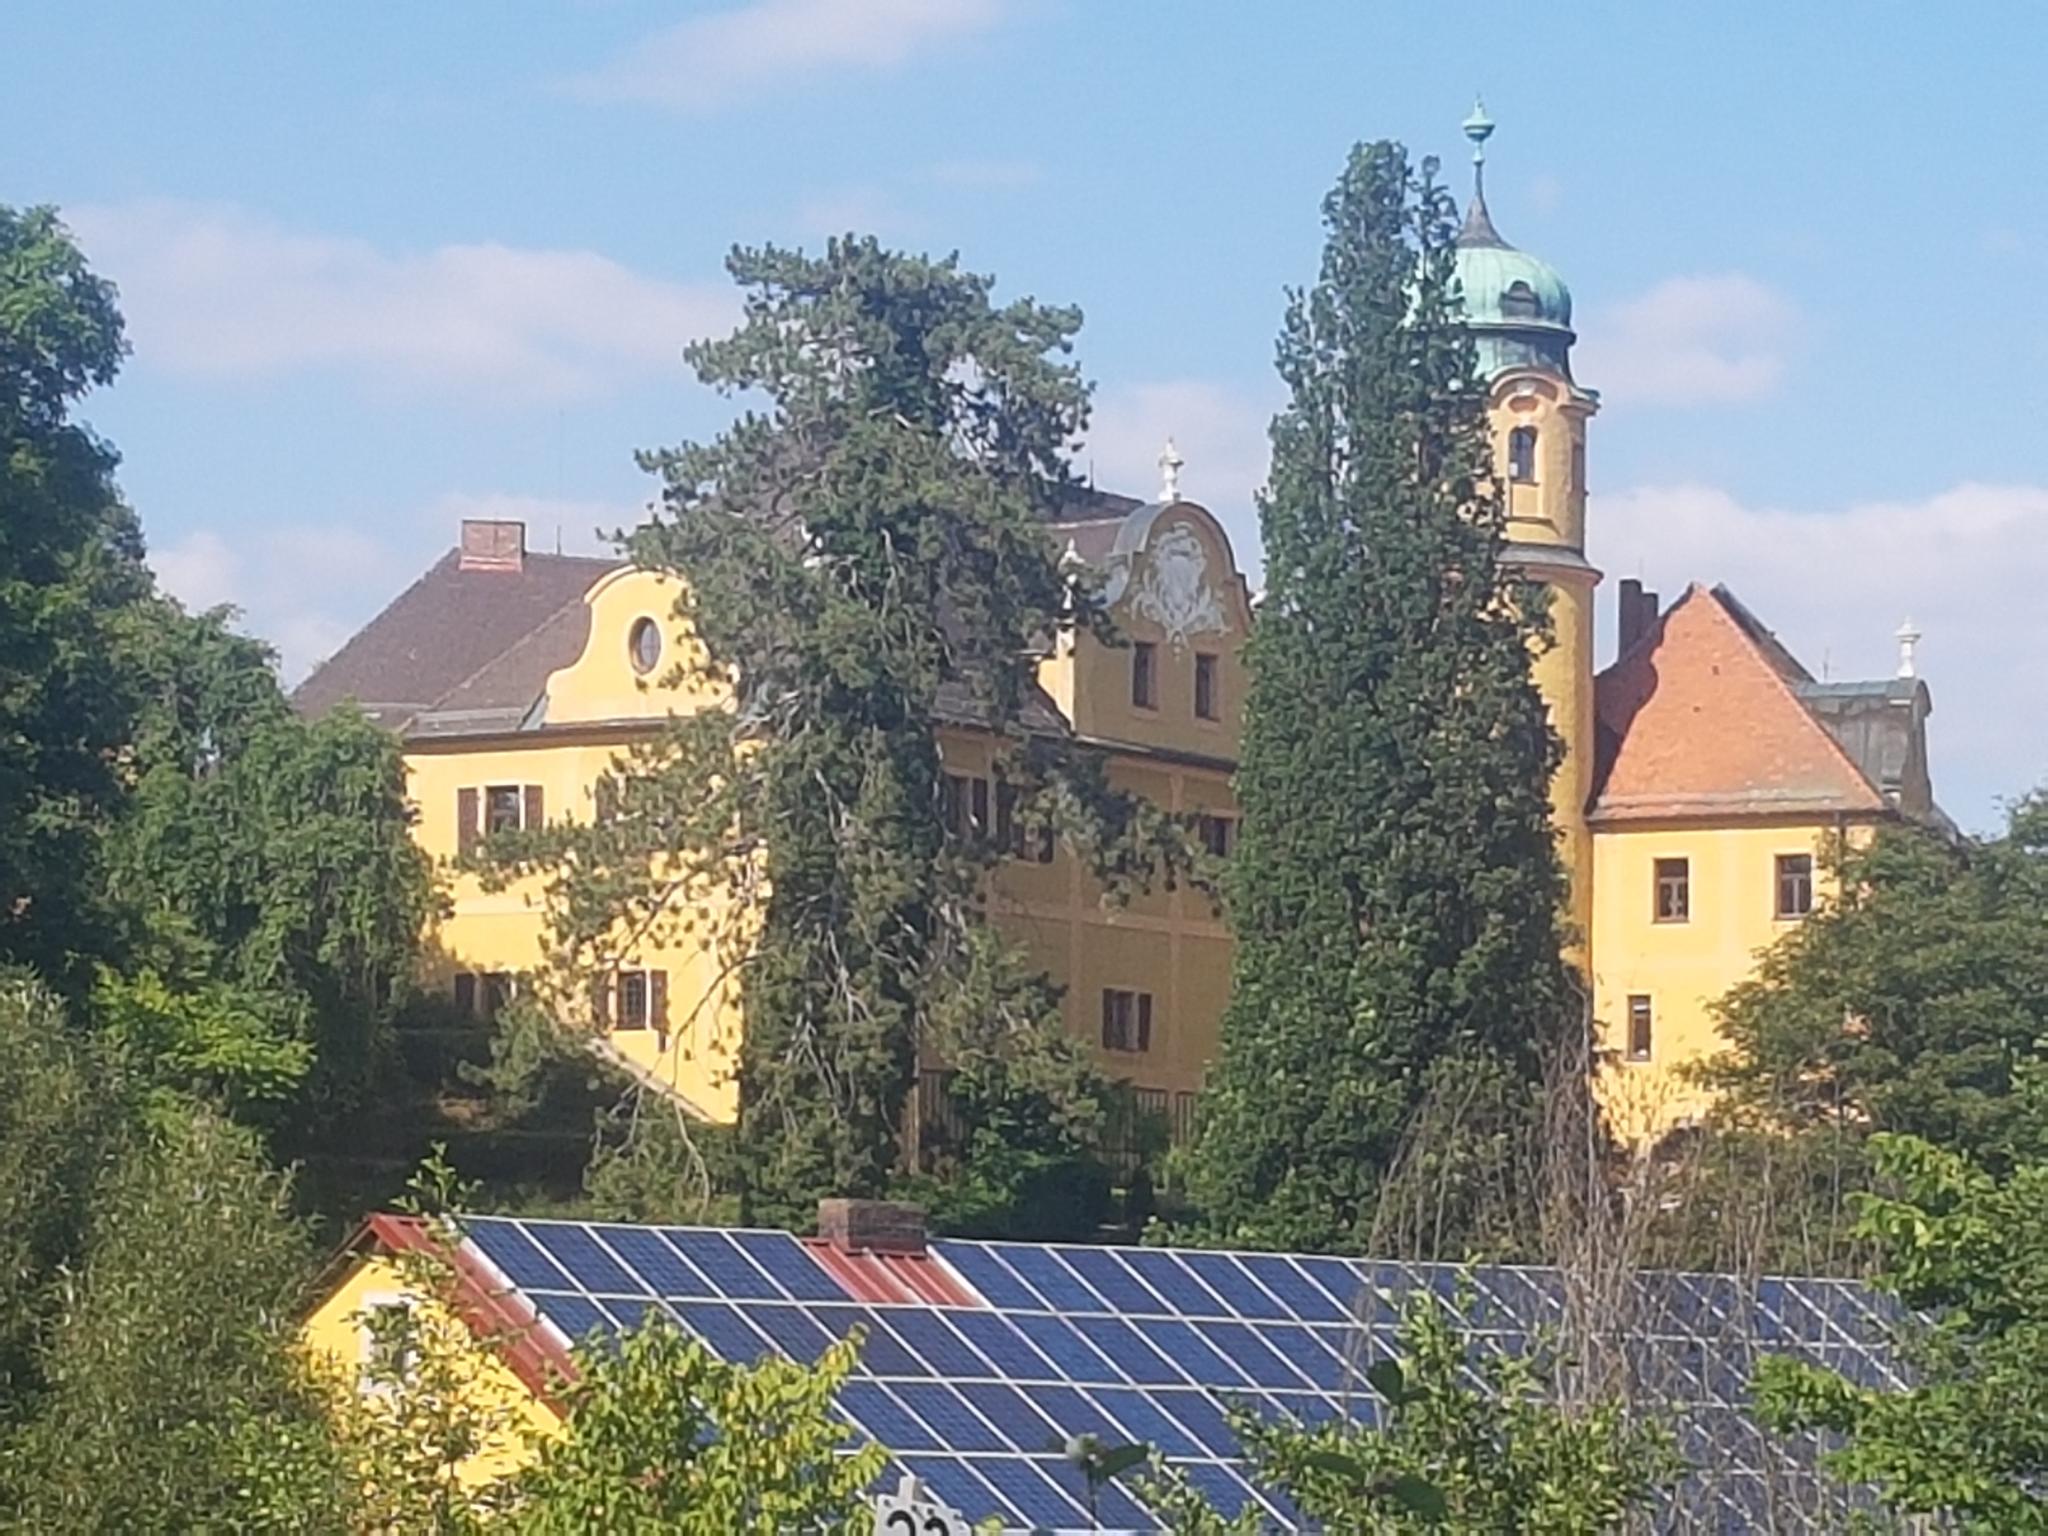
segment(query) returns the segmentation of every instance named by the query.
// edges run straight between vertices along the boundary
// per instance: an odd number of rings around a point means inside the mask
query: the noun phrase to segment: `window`
[[[366,1296],[357,1314],[359,1360],[358,1391],[366,1397],[383,1397],[414,1376],[419,1363],[418,1330],[411,1299],[398,1293],[377,1292]]]
[[[1776,867],[1775,916],[1782,921],[1803,918],[1811,913],[1813,902],[1813,860],[1810,854],[1778,855],[1775,862]]]
[[[1107,1050],[1135,1053],[1149,1052],[1151,1040],[1153,998],[1151,994],[1121,989],[1105,989],[1102,994],[1102,1047]]]
[[[1197,718],[1212,721],[1219,719],[1217,679],[1217,655],[1198,652],[1195,657],[1194,690],[1194,711]]]
[[[629,654],[634,670],[643,675],[652,671],[660,660],[663,642],[660,627],[653,618],[643,617],[635,621],[629,633]]]
[[[620,1030],[655,1029],[665,1046],[667,1027],[667,976],[665,970],[629,969],[618,972],[614,988],[613,1027]]]
[[[544,792],[541,785],[491,785],[479,792],[476,788],[462,788],[457,791],[457,823],[459,852],[467,853],[473,849],[480,835],[538,828],[544,824]]]
[[[1509,436],[1508,455],[1510,480],[1520,482],[1533,482],[1536,478],[1536,456],[1537,434],[1533,427],[1518,427],[1511,430]]]
[[[1528,282],[1517,279],[1501,293],[1500,308],[1503,317],[1532,319],[1539,317],[1540,307],[1537,296]]]
[[[462,1015],[469,1016],[476,1012],[478,991],[477,986],[478,978],[474,973],[458,972],[453,976],[453,1001],[455,1009]]]
[[[1157,648],[1155,643],[1140,641],[1132,645],[1132,702],[1134,706],[1149,709],[1157,707]]]
[[[957,839],[982,836],[989,827],[989,780],[983,777],[944,773],[940,783],[941,821],[946,831]]]
[[[1654,865],[1655,895],[1654,917],[1658,923],[1682,923],[1689,920],[1689,860],[1682,858],[1664,858],[1656,860]]]
[[[1630,995],[1627,1002],[1628,1020],[1627,1059],[1633,1062],[1647,1062],[1652,1056],[1652,1004],[1649,995]]]
[[[1016,786],[1000,781],[996,787],[994,838],[997,846],[1007,851],[1011,857],[1046,864],[1054,861],[1054,835],[1050,823],[1029,827],[1017,817],[1018,792]]]
[[[486,973],[481,979],[481,992],[483,1008],[483,1016],[487,1019],[495,1019],[503,1008],[508,1005],[516,994],[515,979],[512,973],[504,972]]]
[[[1235,822],[1232,817],[1203,813],[1198,818],[1197,828],[1200,839],[1204,847],[1211,856],[1218,858],[1228,857],[1234,844]]]

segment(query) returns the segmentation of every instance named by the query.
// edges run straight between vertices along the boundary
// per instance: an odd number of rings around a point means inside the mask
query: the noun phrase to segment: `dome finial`
[[[1462,246],[1488,246],[1505,247],[1506,243],[1493,226],[1485,203],[1483,181],[1486,142],[1497,126],[1486,112],[1482,99],[1475,97],[1475,108],[1462,124],[1463,133],[1473,144],[1474,190],[1457,243]]]

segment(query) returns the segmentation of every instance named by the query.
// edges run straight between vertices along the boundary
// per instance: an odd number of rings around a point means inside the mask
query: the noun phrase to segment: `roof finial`
[[[1896,675],[1904,680],[1917,677],[1916,654],[1917,643],[1924,637],[1908,616],[1895,633],[1899,644],[1899,661]]]
[[[1482,101],[1476,97],[1474,109],[1462,125],[1464,133],[1473,144],[1474,190],[1457,243],[1466,247],[1485,246],[1502,247],[1506,245],[1492,224],[1484,198],[1483,174],[1486,142],[1497,126],[1487,114]]]
[[[1169,505],[1176,503],[1181,499],[1179,474],[1185,462],[1176,448],[1173,438],[1169,436],[1157,462],[1161,471],[1161,503]]]

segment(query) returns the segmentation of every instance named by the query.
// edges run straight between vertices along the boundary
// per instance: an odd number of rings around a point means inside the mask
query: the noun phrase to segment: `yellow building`
[[[465,521],[459,544],[301,685],[298,706],[316,712],[351,697],[402,738],[421,845],[446,862],[487,831],[595,815],[594,786],[619,753],[673,716],[719,704],[718,697],[668,685],[676,648],[694,643],[674,612],[679,589],[672,578],[606,560],[529,552],[518,522]],[[1194,818],[1214,851],[1227,851],[1236,823],[1230,788],[1246,684],[1240,653],[1251,618],[1249,594],[1224,531],[1205,509],[1179,497],[1170,446],[1160,501],[1086,493],[1049,523],[1046,535],[1062,558],[1091,566],[1125,645],[1107,646],[1081,627],[1058,636],[1025,710],[1025,727],[1102,749],[1112,783]],[[1110,1075],[1134,1085],[1140,1106],[1186,1128],[1229,987],[1230,941],[1211,900],[1196,890],[1155,890],[1114,905],[1064,848],[1021,839],[990,879],[989,911],[1063,990],[1066,1021]],[[720,944],[669,931],[625,956],[583,1024],[618,1063],[714,1121],[733,1117],[739,1003]],[[431,982],[466,1009],[487,1014],[542,960],[544,925],[539,886],[530,880],[493,893],[461,874],[450,879],[451,911],[431,937]],[[941,750],[948,783],[942,815],[1010,842],[995,766],[997,736],[942,699]]]
[[[1692,589],[1666,614],[1635,582],[1621,582],[1618,660],[1595,677],[1595,569],[1585,558],[1587,433],[1600,401],[1571,376],[1571,294],[1556,270],[1501,238],[1484,202],[1483,151],[1494,125],[1477,109],[1464,127],[1475,148],[1475,191],[1458,239],[1457,268],[1495,433],[1511,563],[1549,588],[1555,641],[1533,664],[1566,750],[1551,796],[1569,883],[1569,939],[1612,1070],[1602,1081],[1619,1124],[1650,1133],[1698,1113],[1702,1103],[1674,1070],[1719,1049],[1710,1008],[1822,894],[1826,842],[1901,816],[1941,824],[1928,779],[1925,722],[1932,705],[1907,656],[1897,679],[1819,684],[1727,591]],[[301,686],[300,707],[317,711],[351,696],[403,737],[422,845],[448,861],[484,831],[594,814],[594,785],[616,755],[669,718],[721,702],[664,685],[675,647],[692,643],[671,615],[679,591],[671,579],[606,560],[528,552],[519,523],[465,522],[460,544]],[[1161,499],[1148,503],[1090,492],[1047,524],[1062,557],[1093,567],[1125,647],[1069,630],[1045,658],[1024,726],[1103,748],[1113,782],[1200,822],[1214,848],[1227,850],[1236,823],[1231,789],[1246,682],[1241,653],[1252,610],[1232,549],[1212,515],[1177,494],[1178,459],[1169,444]],[[1067,1026],[1180,1133],[1190,1123],[1230,984],[1230,939],[1209,899],[1194,891],[1156,891],[1113,906],[1063,849],[1020,845],[990,879],[989,911],[1063,990]],[[732,1118],[738,1008],[719,943],[672,935],[625,956],[587,1020],[594,1044],[710,1121]],[[465,1008],[486,1014],[541,957],[544,927],[535,885],[487,893],[464,875],[434,941],[431,979]],[[963,707],[941,720],[949,818],[1003,836],[995,738]]]
[[[1931,793],[1926,750],[1927,687],[1913,675],[1909,629],[1899,677],[1871,682],[1818,683],[1730,592],[1693,587],[1667,612],[1633,580],[1620,583],[1617,660],[1595,676],[1592,601],[1601,574],[1586,561],[1586,432],[1599,400],[1571,377],[1571,295],[1554,268],[1507,244],[1494,227],[1483,196],[1483,152],[1494,126],[1478,108],[1464,126],[1475,147],[1475,189],[1458,242],[1458,272],[1490,403],[1500,478],[1508,501],[1509,559],[1549,588],[1556,645],[1536,659],[1535,674],[1567,750],[1552,795],[1568,875],[1575,956],[1588,973],[1593,1016],[1609,1070],[1601,1085],[1618,1130],[1649,1135],[1699,1114],[1702,1098],[1675,1070],[1721,1049],[1710,1005],[1755,971],[1756,959],[1824,896],[1824,853],[1830,838],[1863,836],[1878,822],[1903,817],[1944,825]]]

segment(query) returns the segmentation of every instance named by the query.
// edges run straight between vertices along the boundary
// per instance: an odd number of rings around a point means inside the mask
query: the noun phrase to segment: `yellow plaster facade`
[[[494,1352],[475,1345],[473,1334],[436,1299],[419,1295],[390,1255],[378,1251],[357,1258],[302,1324],[300,1338],[316,1368],[332,1373],[342,1391],[360,1391],[362,1372],[370,1357],[370,1336],[365,1318],[379,1307],[401,1306],[419,1311],[426,1327],[459,1346],[463,1401],[482,1415],[503,1425],[505,1432],[489,1440],[457,1468],[456,1475],[465,1486],[476,1489],[513,1473],[530,1461],[535,1440],[558,1433],[561,1420],[544,1399],[529,1388]]]
[[[534,705],[516,720],[420,717],[404,734],[418,841],[447,871],[449,908],[430,937],[428,984],[479,1008],[491,989],[539,966],[546,938],[541,884],[530,879],[493,892],[452,867],[464,845],[505,815],[509,826],[595,815],[595,784],[616,758],[671,716],[727,705],[725,690],[677,684],[679,648],[696,644],[677,614],[678,584],[656,573],[620,568],[598,578],[583,597],[582,640],[574,659],[548,673]],[[1040,665],[1039,685],[1074,737],[1106,753],[1110,783],[1195,818],[1225,847],[1234,835],[1236,811],[1230,790],[1247,683],[1240,650],[1251,619],[1249,595],[1222,527],[1195,503],[1126,503],[1070,529],[1086,540],[1122,644],[1106,644],[1083,627],[1066,630]],[[1067,1027],[1094,1048],[1103,1070],[1138,1089],[1141,1104],[1185,1129],[1215,1044],[1229,984],[1230,938],[1212,901],[1197,891],[1156,889],[1112,903],[1064,847],[1042,862],[1036,848],[995,868],[988,894],[990,915],[1062,989]],[[731,961],[719,939],[671,934],[627,952],[621,970],[661,978],[641,1028],[622,1002],[578,1020],[623,1064],[711,1121],[729,1121],[737,1111],[735,1072],[742,1012]],[[998,738],[983,729],[943,724],[939,734],[943,770],[994,805]],[[1130,994],[1128,1031],[1107,1029],[1108,994]],[[662,636],[659,659],[635,658],[636,636],[651,622]],[[714,917],[695,932],[726,933],[730,925]]]

